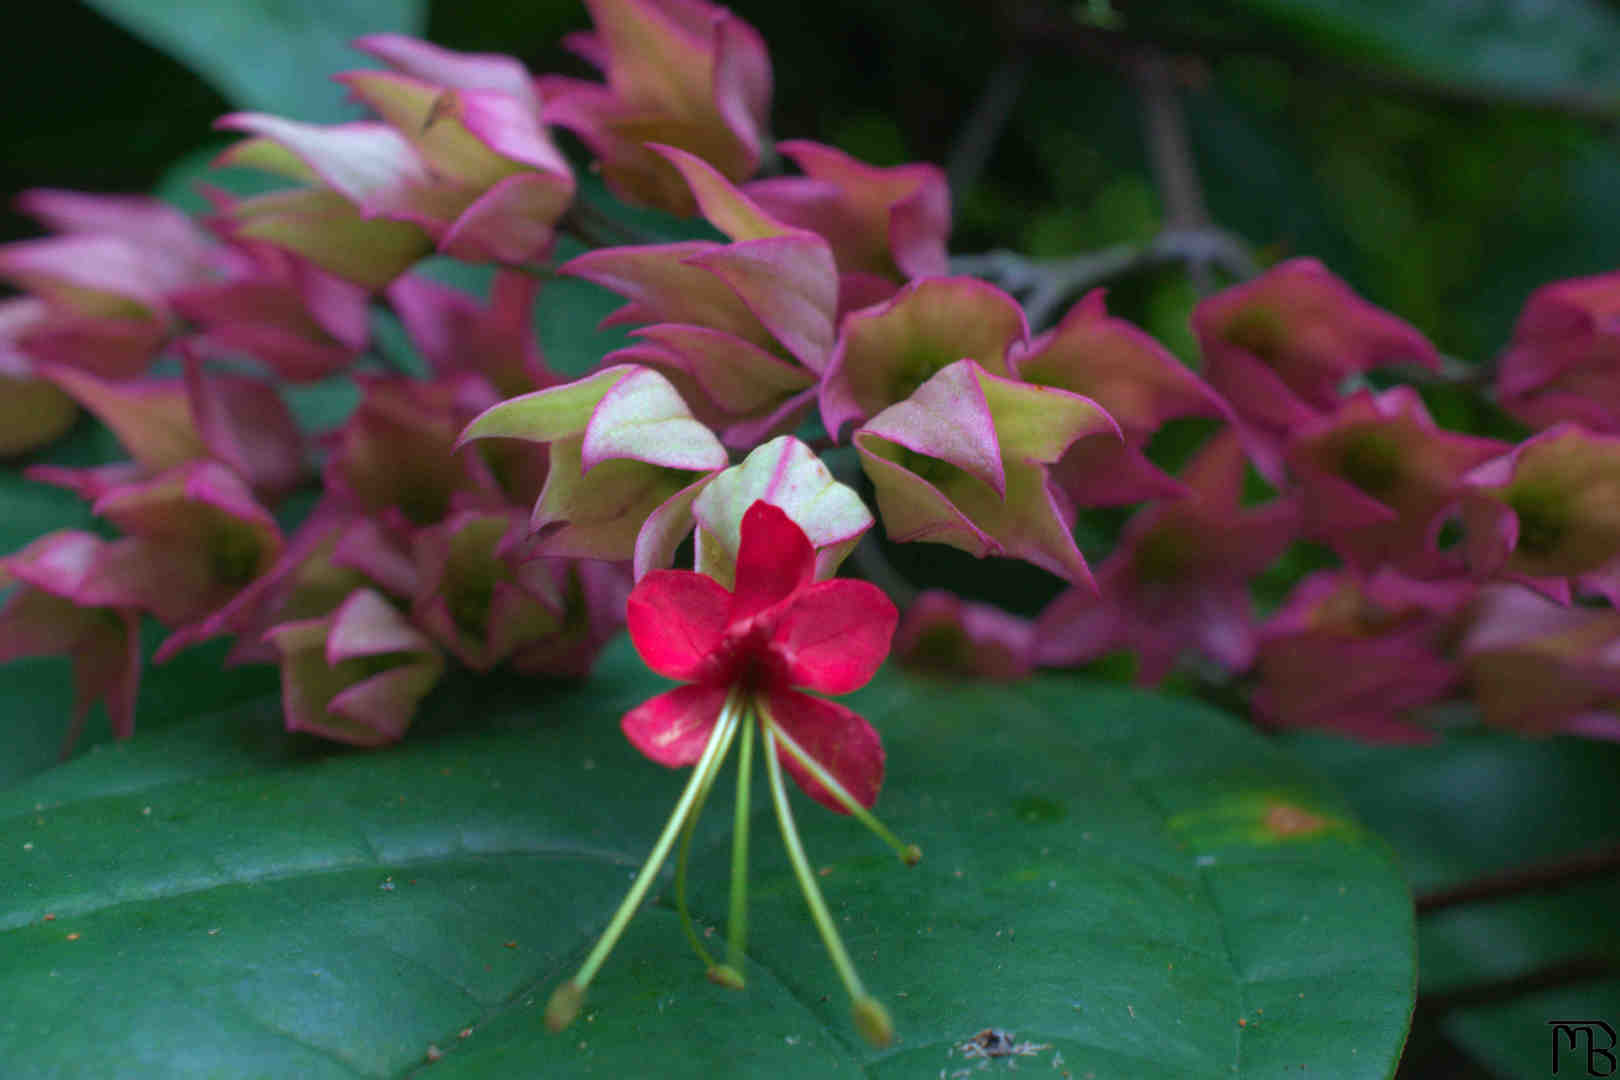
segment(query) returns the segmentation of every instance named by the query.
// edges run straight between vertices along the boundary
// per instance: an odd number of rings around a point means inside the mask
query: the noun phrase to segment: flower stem
[[[916,845],[903,843],[879,820],[857,801],[833,775],[778,726],[773,725],[772,729],[785,750],[822,786],[828,791],[845,807],[847,811],[893,849],[907,866],[915,865],[922,857],[921,849]]]
[[[744,965],[748,926],[748,912],[747,908],[749,831],[751,803],[751,778],[754,729],[759,722],[756,708],[751,703],[742,720],[741,744],[739,749],[737,794],[734,812],[732,861],[729,903],[727,965],[740,977]]]
[[[572,1021],[583,999],[584,992],[621,936],[669,854],[670,850],[705,788],[710,784],[736,732],[739,718],[734,698],[728,698],[709,740],[671,816],[648,858],[607,928],[576,974],[554,992],[546,1012],[546,1025],[553,1031],[560,1031]]]
[[[796,829],[777,754],[776,740],[778,733],[773,725],[766,724],[763,730],[764,749],[772,797],[786,850],[812,916],[832,961],[852,1000],[857,1025],[868,1040],[876,1045],[886,1045],[892,1038],[892,1027],[882,1006],[867,993],[848,955],[817,884]]]

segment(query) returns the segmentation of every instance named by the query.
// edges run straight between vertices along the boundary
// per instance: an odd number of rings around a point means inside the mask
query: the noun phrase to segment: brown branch
[[[1189,229],[1167,229],[1147,245],[1120,245],[1075,256],[1036,259],[1006,249],[951,258],[952,273],[973,275],[993,282],[1022,301],[1031,325],[1038,328],[1051,324],[1064,302],[1097,286],[1166,267],[1199,265],[1217,268],[1234,278],[1247,279],[1259,271],[1245,244],[1233,234],[1208,226]]]
[[[1194,230],[1208,228],[1210,220],[1189,139],[1174,77],[1169,61],[1156,50],[1144,50],[1138,55],[1133,74],[1142,109],[1144,133],[1156,186],[1164,203],[1167,230]],[[1215,278],[1209,263],[1201,258],[1186,261],[1186,271],[1199,295],[1204,297],[1215,290]]]
[[[1416,906],[1419,916],[1457,906],[1500,899],[1533,892],[1559,889],[1620,872],[1620,843],[1611,847],[1484,876],[1466,882],[1427,893],[1417,898]]]
[[[1497,1003],[1544,991],[1608,978],[1620,969],[1612,960],[1604,957],[1583,957],[1556,962],[1521,975],[1472,983],[1451,990],[1419,995],[1418,1010],[1437,1015],[1460,1008]]]
[[[633,245],[645,245],[655,241],[637,230],[615,220],[582,198],[577,197],[558,221],[558,229],[571,235],[588,247],[599,248],[628,244]]]
[[[1187,134],[1176,82],[1170,63],[1162,53],[1151,50],[1142,52],[1135,66],[1135,83],[1142,107],[1144,131],[1156,184],[1164,201],[1167,227],[1173,229],[1205,228],[1210,220]]]
[[[959,206],[967,191],[975,185],[982,174],[996,143],[1004,132],[1023,87],[1030,65],[1028,51],[1016,46],[994,71],[954,142],[946,164],[948,183],[953,202]]]

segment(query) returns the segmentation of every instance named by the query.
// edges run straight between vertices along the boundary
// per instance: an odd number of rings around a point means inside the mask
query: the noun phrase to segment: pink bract
[[[1387,564],[1416,577],[1438,577],[1461,569],[1459,553],[1439,549],[1439,535],[1447,515],[1463,497],[1463,475],[1476,466],[1508,452],[1510,446],[1497,440],[1448,432],[1436,427],[1414,388],[1398,386],[1376,394],[1364,390],[1342,402],[1337,411],[1310,422],[1299,431],[1288,449],[1287,462],[1300,487],[1306,535],[1325,541],[1354,568],[1369,573]]]
[[[1008,613],[992,605],[969,602],[946,590],[928,590],[919,595],[903,614],[895,639],[895,657],[903,666],[940,677],[1016,681],[1030,674],[1034,669],[1035,625],[1029,620]]]
[[[75,713],[64,746],[64,754],[72,749],[90,706],[103,701],[115,736],[126,738],[133,734],[141,665],[139,618],[134,608],[126,605],[102,606],[88,599],[110,544],[84,531],[64,531],[44,535],[22,550],[0,561],[0,585],[15,584],[0,610],[0,663],[26,657],[64,653],[72,658],[75,689]]]
[[[1066,665],[1093,660],[1114,649],[1132,649],[1138,656],[1137,680],[1151,684],[1163,680],[1183,651],[1197,651],[1230,672],[1242,672],[1253,662],[1256,634],[1248,583],[1294,541],[1298,531],[1298,501],[1289,496],[1247,509],[1241,502],[1246,459],[1235,431],[1229,427],[1214,437],[1182,473],[1187,495],[1148,506],[1132,517],[1113,552],[1097,569],[1097,593],[1079,587],[1063,594],[1043,612],[1038,623],[1036,653],[1041,664]]]
[[[478,412],[499,400],[556,384],[561,379],[548,368],[532,325],[534,303],[540,288],[540,280],[519,271],[500,271],[495,275],[487,302],[482,304],[470,295],[414,273],[401,276],[385,293],[413,342],[427,360],[435,376],[446,379],[472,375],[487,381],[493,394],[477,408]]]
[[[1018,378],[1039,385],[1053,387],[1092,398],[1119,423],[1124,441],[1086,440],[1076,443],[1051,470],[1057,484],[1081,506],[1119,505],[1186,494],[1185,486],[1150,462],[1142,450],[1166,420],[1189,417],[1236,420],[1223,398],[1153,338],[1125,320],[1107,314],[1103,290],[1097,288],[1076,304],[1054,329],[1039,336],[1014,357],[1011,365]]]
[[[1203,352],[1205,377],[1226,399],[1244,423],[1260,469],[1272,480],[1280,478],[1280,452],[1290,433],[1336,406],[1345,378],[1377,366],[1405,364],[1435,370],[1441,362],[1435,349],[1414,327],[1358,297],[1349,286],[1314,258],[1298,258],[1285,261],[1257,278],[1208,297],[1195,308],[1192,322]]]
[[[1566,421],[1524,442],[1507,455],[1474,468],[1464,479],[1467,495],[1463,503],[1469,564],[1476,574],[1524,582],[1561,601],[1569,598],[1568,578],[1607,592],[1605,582],[1620,555],[1620,437],[1594,434]]]
[[[404,734],[420,701],[438,680],[444,669],[444,659],[432,642],[379,593],[365,588],[357,589],[328,616],[281,624],[264,635],[281,656],[285,725],[289,731],[303,731],[355,745],[374,746],[396,741]]]
[[[1620,433],[1620,272],[1549,283],[1532,293],[1516,323],[1512,344],[1499,357],[1496,386],[1503,409],[1538,429],[1573,420],[1596,432]]]
[[[249,355],[289,382],[306,382],[324,378],[346,368],[369,341],[369,297],[363,288],[340,278],[291,253],[263,244],[246,244],[236,270],[226,280],[201,283],[173,293],[169,298],[178,314],[197,324],[201,332],[189,339],[193,351],[205,355]]]
[[[842,274],[861,273],[901,279],[943,275],[948,272],[946,240],[950,227],[950,195],[944,171],[930,164],[913,164],[884,168],[868,165],[832,147],[806,140],[785,140],[776,149],[799,165],[805,176],[760,180],[747,185],[743,191],[778,220],[817,232],[830,243]]]
[[[622,199],[688,216],[695,210],[693,198],[670,164],[646,147],[652,141],[678,147],[701,157],[731,181],[743,181],[757,169],[767,128],[771,88],[770,62],[764,42],[752,27],[725,9],[699,0],[587,0],[595,31],[571,35],[564,43],[604,74],[607,85],[561,76],[544,76],[539,81],[548,122],[573,130],[597,157],[605,181]]]
[[[516,652],[564,630],[564,598],[550,574],[529,574],[521,577],[501,555],[508,537],[523,532],[524,512],[515,508],[505,511],[461,512],[416,533],[413,543],[420,585],[412,609],[412,618],[448,651],[473,670],[486,672]]]
[[[115,593],[121,603],[132,602],[173,627],[203,619],[221,607],[277,561],[284,545],[279,527],[235,472],[215,462],[192,462],[146,480],[115,486],[96,501],[92,510],[128,534],[107,546],[101,580],[124,582]]]
[[[35,297],[15,297],[0,301],[0,458],[24,453],[53,441],[69,429],[80,413],[72,397],[38,375],[35,360],[21,340],[29,328],[39,326],[46,316],[46,305]]]
[[[1258,657],[1259,684],[1253,699],[1257,714],[1277,726],[1328,728],[1373,742],[1427,742],[1433,734],[1414,720],[1415,711],[1453,695],[1461,684],[1461,671],[1451,655],[1462,612],[1474,590],[1469,582],[1421,583],[1385,569],[1364,580],[1347,571],[1323,571],[1305,578],[1263,628]]]
[[[893,540],[945,543],[979,557],[996,556],[1022,559],[1076,584],[1091,585],[1090,571],[1073,538],[1075,506],[1054,484],[1048,471],[1078,440],[1118,438],[1118,428],[1105,411],[1090,399],[1058,389],[1037,386],[994,375],[969,358],[939,370],[904,400],[879,412],[852,436],[863,467],[873,484],[887,535]]]
[[[797,361],[809,374],[825,372],[834,341],[839,299],[839,278],[832,253],[825,240],[811,232],[775,220],[704,160],[674,147],[653,144],[649,149],[668,162],[687,186],[706,219],[729,238],[730,244],[696,241],[597,249],[574,258],[560,272],[582,277],[627,296],[630,302],[604,320],[603,325],[658,323],[681,324],[739,338],[732,360],[747,369],[760,366],[742,354],[750,344],[784,361]],[[780,383],[768,362],[752,376],[755,382]],[[681,351],[682,343],[663,342],[663,348]],[[717,401],[722,413],[734,411]]]
[[[1008,355],[1028,342],[1029,328],[1022,309],[1012,297],[991,285],[968,277],[926,279],[912,283],[884,303],[850,314],[843,322],[820,388],[819,405],[825,430],[837,440],[847,429],[904,400],[941,370],[962,359],[971,359],[992,376],[1009,377]]]
[[[1471,688],[1487,723],[1528,735],[1574,734],[1620,741],[1620,714],[1614,706],[1620,698],[1620,611],[1561,606],[1517,585],[1487,586],[1481,590],[1461,651]]]

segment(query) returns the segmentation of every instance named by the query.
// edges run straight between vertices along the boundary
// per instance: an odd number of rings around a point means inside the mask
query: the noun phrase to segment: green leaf
[[[1534,741],[1496,732],[1468,732],[1422,747],[1367,746],[1320,735],[1290,739],[1291,749],[1336,780],[1363,817],[1396,847],[1419,894],[1608,847],[1614,840],[1613,823],[1620,818],[1620,746],[1569,737]],[[1527,890],[1519,895],[1436,910],[1419,921],[1424,993],[1444,996],[1549,970],[1620,957],[1620,883],[1612,875],[1554,890]],[[1581,978],[1566,986],[1518,987],[1495,1002],[1445,1009],[1437,1019],[1447,1038],[1504,1075],[1546,1075],[1550,1067],[1550,1019],[1614,1019],[1620,1015],[1620,979]],[[1573,1057],[1569,1072],[1578,1076],[1585,1062]]]
[[[1432,81],[1484,88],[1539,101],[1565,92],[1599,104],[1620,104],[1620,13],[1602,0],[1463,0],[1246,0],[1234,6],[1261,24],[1247,32],[1280,32],[1309,47],[1350,64],[1399,70]],[[1172,4],[1170,20],[1231,39],[1244,32],[1230,17],[1211,19],[1204,5]],[[1148,12],[1149,20],[1164,19],[1169,12]]]
[[[352,117],[355,110],[343,104],[343,91],[329,78],[338,71],[377,66],[348,48],[347,42],[358,35],[389,31],[420,35],[426,24],[426,0],[238,0],[87,0],[88,5],[156,48],[194,70],[239,108],[266,111],[308,122],[328,122]]]
[[[930,684],[888,672],[850,701],[886,734],[891,774],[877,809],[927,856],[908,870],[851,821],[798,800],[801,830],[856,963],[895,1018],[900,1041],[886,1052],[864,1049],[758,798],[748,988],[739,994],[709,984],[683,942],[667,898],[649,904],[591,989],[580,1022],[558,1037],[540,1023],[546,995],[579,961],[621,896],[685,779],[637,756],[616,729],[620,713],[660,687],[621,640],[584,685],[461,679],[434,696],[407,744],[379,753],[348,752],[281,735],[273,698],[112,746],[0,795],[0,999],[0,1055],[10,1075],[394,1077],[442,1053],[431,1076],[927,1076],[971,1066],[959,1047],[983,1028],[998,1027],[1039,1049],[1017,1063],[1061,1076],[1270,1077],[1304,1062],[1338,1076],[1389,1076],[1404,1036],[1415,977],[1409,897],[1382,844],[1350,820],[1341,801],[1271,744],[1203,706],[1052,677],[1011,689]],[[712,810],[696,837],[693,906],[704,927],[724,912],[730,812]]]

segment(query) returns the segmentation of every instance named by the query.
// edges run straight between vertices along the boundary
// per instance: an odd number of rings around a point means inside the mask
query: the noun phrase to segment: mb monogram
[[[1609,1023],[1599,1020],[1548,1020],[1552,1035],[1551,1074],[1559,1076],[1561,1068],[1570,1070],[1571,1074],[1593,1077],[1607,1077],[1616,1073],[1617,1061],[1614,1049],[1616,1045],[1616,1031]]]

